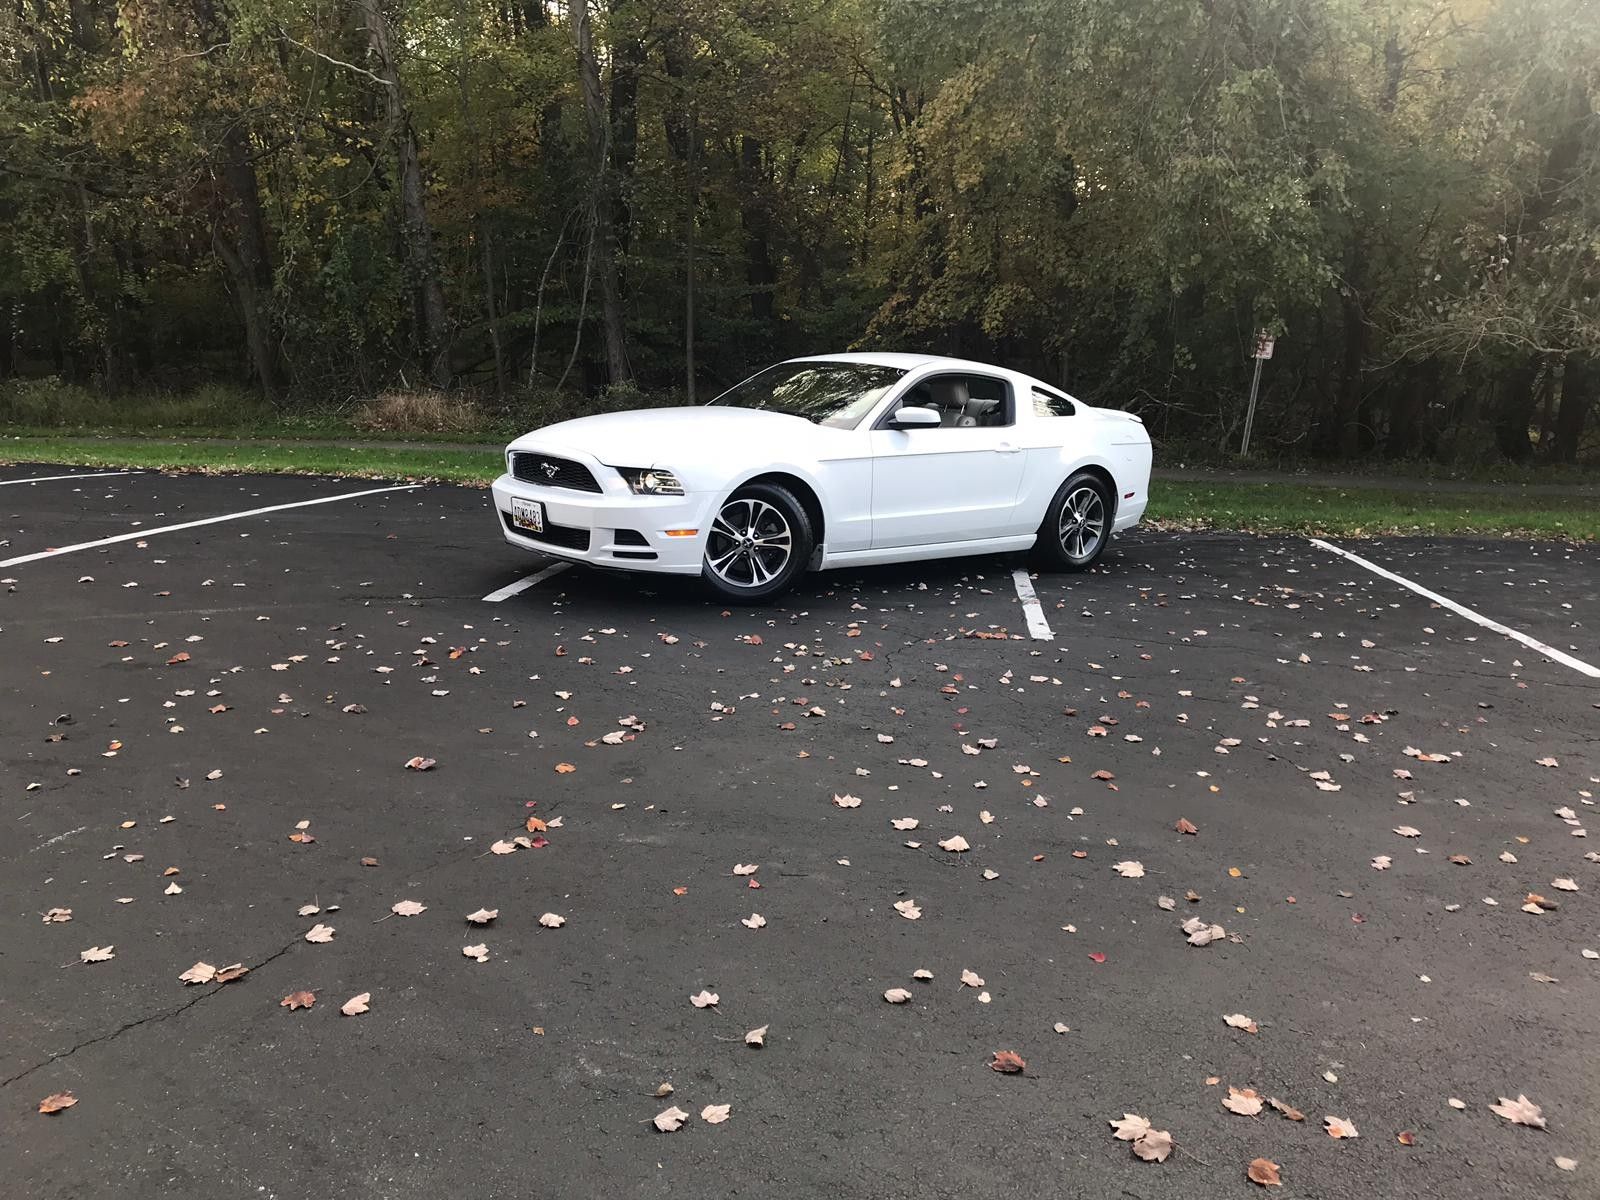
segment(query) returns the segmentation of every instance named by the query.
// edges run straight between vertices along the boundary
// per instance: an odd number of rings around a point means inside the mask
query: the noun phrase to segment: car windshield
[[[853,429],[905,372],[897,368],[858,362],[796,361],[777,364],[742,382],[709,403],[714,405],[768,410],[796,416],[824,426]]]

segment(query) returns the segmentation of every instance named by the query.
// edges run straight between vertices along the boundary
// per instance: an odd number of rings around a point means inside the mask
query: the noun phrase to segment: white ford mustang
[[[1146,507],[1151,463],[1150,438],[1138,417],[1084,404],[1027,375],[974,362],[912,354],[849,353],[791,360],[772,366],[704,405],[589,416],[532,431],[506,447],[506,471],[491,488],[502,532],[512,546],[611,568],[701,576],[714,592],[731,601],[757,601],[775,596],[811,569],[1035,549],[1049,567],[1081,571],[1097,561],[1112,533],[1136,525]]]

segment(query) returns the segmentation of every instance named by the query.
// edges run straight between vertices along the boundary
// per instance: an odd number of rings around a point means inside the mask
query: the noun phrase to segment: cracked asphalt
[[[199,526],[0,568],[0,1170],[15,1196],[470,1196],[1219,1197],[1255,1194],[1245,1164],[1261,1156],[1281,1165],[1283,1197],[1591,1197],[1600,1193],[1598,856],[1585,828],[1600,781],[1600,690],[1595,681],[1299,539],[1141,531],[1120,539],[1095,573],[1034,579],[1054,640],[1030,639],[1006,557],[818,575],[777,607],[725,610],[686,582],[568,570],[498,605],[482,597],[546,564],[502,545],[483,491],[431,486]],[[142,474],[11,484],[62,468],[0,468],[0,558],[380,486],[346,479]],[[1600,549],[1551,543],[1393,539],[1340,545],[1580,660],[1600,664]],[[1107,1125],[1127,1112],[1143,1115],[1177,1143],[1166,1162],[1140,1162]],[[1305,1122],[1225,1110],[1230,1085],[1295,1107]],[[1514,1126],[1488,1107],[1525,1093],[1549,1128]],[[228,984],[180,982],[195,962],[250,968]],[[1210,946],[1189,946],[1179,924],[1191,916],[1226,928]],[[657,1133],[650,1119],[674,1103],[691,1115],[678,1132]],[[1027,1060],[1021,1075],[987,1069],[1002,1048]],[[1359,1139],[1329,1138],[1325,1116],[1352,1121]],[[65,1091],[78,1103],[44,1116],[39,1101]],[[362,992],[371,1010],[347,1018],[339,1006]]]

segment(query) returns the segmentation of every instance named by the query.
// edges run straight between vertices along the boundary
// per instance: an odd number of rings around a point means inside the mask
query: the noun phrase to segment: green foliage
[[[528,0],[383,0],[393,61],[379,62],[361,6],[274,0],[32,0],[0,17],[0,377],[53,377],[104,398],[218,382],[311,409],[436,380],[427,307],[434,278],[445,310],[445,375],[508,419],[653,401],[686,390],[690,343],[700,399],[778,356],[849,346],[922,349],[1000,360],[1049,378],[1092,401],[1139,407],[1156,433],[1218,448],[1237,442],[1256,329],[1281,335],[1265,372],[1256,440],[1272,452],[1574,459],[1599,446],[1600,370],[1600,8],[1581,0],[874,0]],[[599,94],[579,86],[576,12],[590,14]],[[90,411],[83,399],[51,406],[9,388],[4,413]],[[613,315],[631,378],[616,374],[604,331]],[[408,146],[421,173],[420,208],[404,203]]]

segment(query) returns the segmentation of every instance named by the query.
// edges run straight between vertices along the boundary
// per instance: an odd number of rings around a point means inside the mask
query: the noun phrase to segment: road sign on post
[[[1248,455],[1263,361],[1271,358],[1274,350],[1275,338],[1263,329],[1257,333],[1253,354],[1254,367],[1241,446],[1241,456]]]

